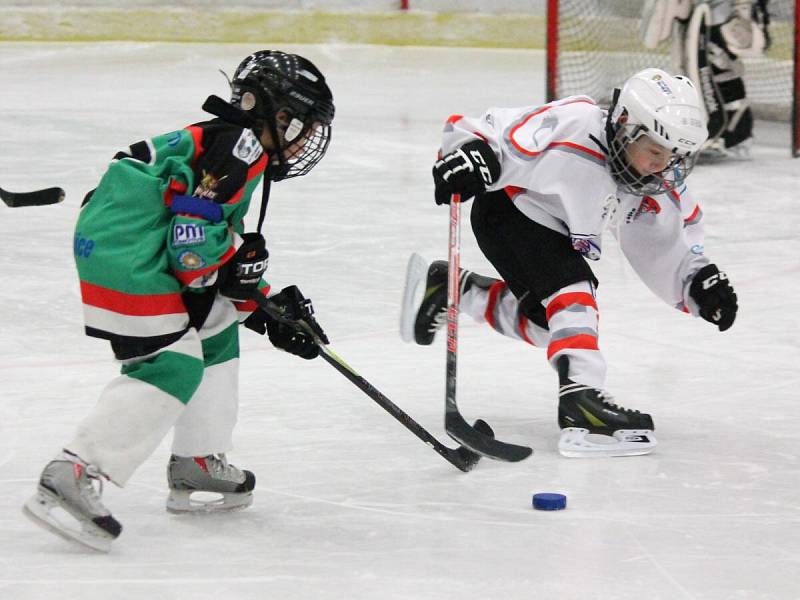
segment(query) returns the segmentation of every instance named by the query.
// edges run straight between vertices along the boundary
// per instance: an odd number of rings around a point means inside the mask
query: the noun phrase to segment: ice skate
[[[212,512],[243,509],[251,505],[253,501],[252,492],[255,486],[255,477],[252,472],[240,469],[228,463],[225,454],[200,457],[181,457],[172,455],[168,465],[167,474],[170,491],[166,505],[168,512],[175,513]]]
[[[562,429],[558,447],[560,454],[569,457],[585,457],[628,456],[648,454],[655,448],[657,442],[653,434],[654,426],[650,415],[634,410],[623,408],[611,402],[611,397],[603,391],[573,382],[568,377],[569,358],[562,356],[558,362],[560,386],[559,393],[559,424]]]
[[[413,253],[410,257],[407,267],[400,322],[400,337],[407,342],[414,342],[420,345],[431,345],[437,332],[447,321],[447,290],[448,262],[440,260],[428,264],[419,254]],[[488,288],[495,280],[461,268],[460,277],[460,295],[466,293],[472,285],[480,285]]]
[[[86,463],[70,452],[64,451],[46,466],[40,477],[37,493],[24,504],[23,509],[24,514],[38,525],[68,540],[101,552],[108,552],[111,544],[120,534],[122,527],[101,502],[103,483],[102,476],[94,466]],[[99,483],[95,489],[94,482]]]

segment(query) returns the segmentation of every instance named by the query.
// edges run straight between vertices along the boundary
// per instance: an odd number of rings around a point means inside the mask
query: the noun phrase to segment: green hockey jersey
[[[268,159],[253,131],[216,119],[138,142],[116,155],[95,190],[88,195],[75,229],[74,253],[79,275],[87,334],[120,342],[132,337],[150,344],[174,338],[187,330],[190,322],[183,295],[189,290],[201,291],[215,283],[218,269],[234,254],[253,192],[263,176]]]

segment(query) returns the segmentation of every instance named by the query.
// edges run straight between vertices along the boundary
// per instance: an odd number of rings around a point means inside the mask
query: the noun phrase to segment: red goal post
[[[547,0],[547,57],[546,92],[548,101],[574,94],[586,94],[605,104],[609,103],[611,90],[636,71],[652,66],[674,71],[669,38],[655,49],[647,49],[642,43],[640,33],[642,0]],[[791,149],[793,156],[800,156],[800,0],[769,0],[771,46],[763,58],[745,58],[745,83],[749,100],[757,118],[789,122],[791,126]]]

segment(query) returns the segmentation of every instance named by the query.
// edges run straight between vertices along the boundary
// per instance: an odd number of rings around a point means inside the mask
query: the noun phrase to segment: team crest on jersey
[[[237,158],[243,161],[249,165],[255,162],[261,155],[263,151],[261,144],[253,132],[249,129],[245,129],[236,143],[233,149],[233,155]]]
[[[177,257],[179,263],[185,270],[194,270],[202,268],[207,264],[200,255],[190,250],[183,250]]]
[[[203,225],[198,224],[176,223],[173,227],[172,246],[175,247],[201,244],[206,241],[205,230]]]
[[[601,253],[600,241],[597,236],[589,235],[574,234],[570,236],[573,248],[588,259],[593,260],[599,260]]]
[[[203,170],[203,175],[201,180],[193,194],[194,196],[214,200],[217,196],[216,188],[219,184],[219,182],[227,178],[227,175],[218,178],[211,173]]]
[[[638,208],[630,210],[625,222],[631,223],[630,222],[637,220],[640,216],[648,214],[653,215],[659,215],[662,209],[658,202],[652,196],[644,196]]]

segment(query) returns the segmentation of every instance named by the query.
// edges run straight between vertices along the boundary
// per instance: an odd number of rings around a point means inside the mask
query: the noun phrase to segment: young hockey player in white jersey
[[[753,117],[747,96],[744,81],[745,69],[743,59],[763,56],[769,45],[769,15],[767,9],[768,0],[649,0],[643,4],[641,34],[644,45],[653,49],[671,36],[673,67],[691,78],[699,90],[708,118],[709,138],[704,147],[700,160],[709,161],[730,158],[742,160],[749,159],[753,133]]]
[[[519,108],[492,108],[479,117],[452,116],[445,126],[440,159],[433,167],[436,204],[449,203],[452,194],[461,194],[462,201],[474,196],[470,220],[480,248],[503,279],[493,279],[464,270],[461,274],[461,310],[505,335],[543,348],[560,381],[559,401],[560,451],[567,456],[629,455],[650,453],[656,445],[651,416],[613,404],[604,390],[606,364],[598,345],[598,310],[594,295],[598,283],[587,261],[600,259],[602,231],[613,222],[621,249],[638,275],[657,296],[677,309],[705,319],[725,331],[734,323],[738,300],[726,276],[704,255],[700,208],[683,183],[707,134],[699,97],[687,77],[674,77],[659,69],[646,69],[629,78],[606,113],[587,96],[573,96],[544,105]],[[414,254],[408,267],[400,331],[405,340],[429,345],[446,317],[447,263],[439,260],[429,265]],[[589,433],[609,436],[602,443],[593,442]]]

